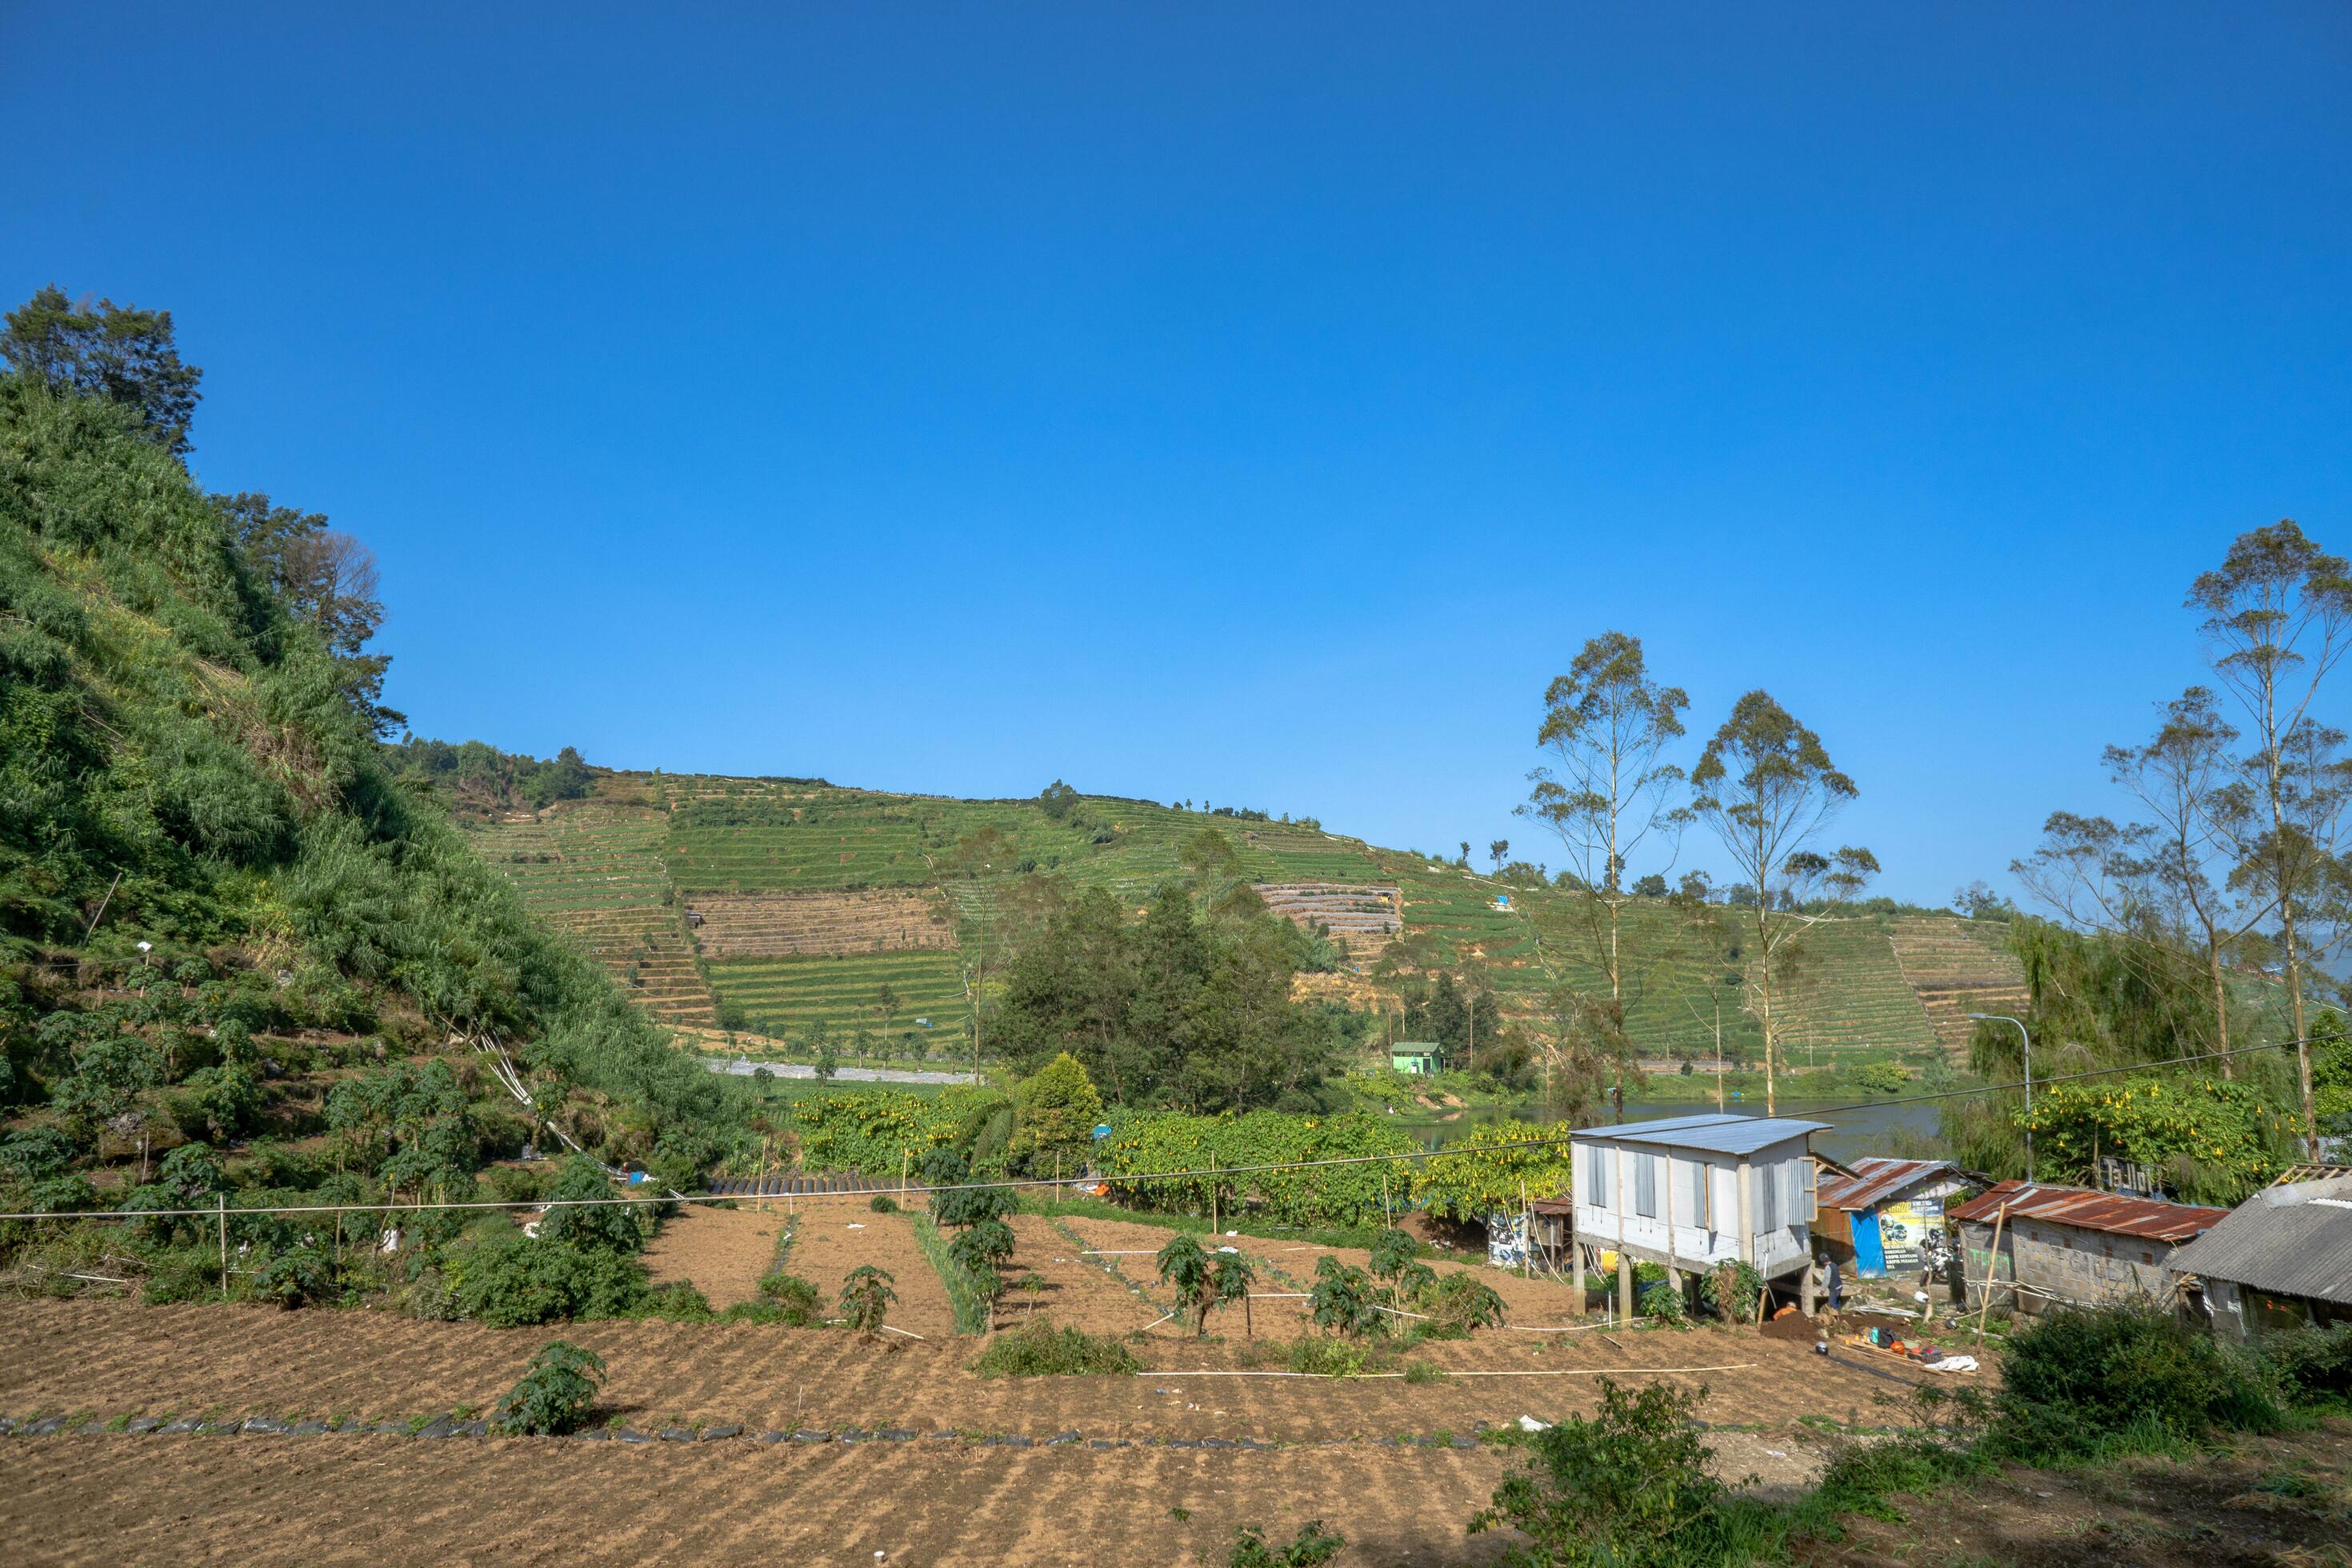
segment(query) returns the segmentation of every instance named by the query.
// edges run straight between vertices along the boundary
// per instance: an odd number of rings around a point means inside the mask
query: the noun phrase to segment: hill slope
[[[649,880],[611,870],[629,853],[662,868],[662,918],[682,921],[718,1015],[772,1035],[824,1019],[833,1026],[959,1031],[968,1016],[964,978],[1003,949],[1006,900],[1031,871],[1138,899],[1181,870],[1181,845],[1209,826],[1226,835],[1244,876],[1304,921],[1330,907],[1321,885],[1344,886],[1370,930],[1349,942],[1351,973],[1329,987],[1364,1003],[1381,995],[1379,929],[1398,910],[1410,952],[1424,964],[1478,964],[1512,1014],[1536,1020],[1558,984],[1596,985],[1600,976],[1566,955],[1567,893],[1513,884],[1301,824],[1255,821],[1116,797],[974,801],[845,788],[814,781],[618,772],[600,778],[593,798],[470,828],[472,842],[666,1016],[683,1016],[678,1002],[604,939],[615,921],[656,896]],[[2023,977],[1997,936],[1959,918],[1863,915],[1817,924],[1782,1004],[1791,1061],[1842,1057],[1923,1060],[1965,1044],[1938,1021],[1983,1001],[2009,1002]],[[1658,964],[1628,1022],[1645,1054],[1714,1053],[1718,1014],[1705,965]],[[1675,915],[1664,902],[1637,901],[1628,912],[1629,941],[1647,953],[1674,946]],[[1754,1055],[1761,1037],[1736,986],[1720,1019],[1727,1048]],[[959,847],[987,833],[994,858],[982,868],[959,864]],[[572,848],[552,864],[540,858],[559,835]]]

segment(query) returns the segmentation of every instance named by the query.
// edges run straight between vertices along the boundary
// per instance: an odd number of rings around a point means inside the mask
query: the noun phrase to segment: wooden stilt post
[[[1585,1246],[1571,1234],[1570,1246],[1572,1263],[1572,1289],[1575,1313],[1581,1316],[1589,1310],[1586,1277]]]
[[[1621,1321],[1629,1323],[1633,1321],[1634,1313],[1633,1282],[1634,1279],[1633,1267],[1630,1253],[1621,1239],[1617,1254],[1619,1311]]]

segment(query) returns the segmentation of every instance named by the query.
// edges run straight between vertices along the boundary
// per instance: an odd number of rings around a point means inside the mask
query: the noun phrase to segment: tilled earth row
[[[904,1428],[1051,1436],[1073,1429],[1108,1438],[1219,1436],[1290,1442],[1456,1431],[1591,1409],[1597,1374],[1710,1388],[1703,1414],[1712,1424],[1784,1430],[1806,1415],[1864,1424],[1901,1418],[1883,1406],[1926,1375],[1812,1353],[1810,1345],[1722,1329],[1524,1337],[1489,1331],[1468,1342],[1423,1345],[1412,1353],[1453,1375],[1433,1384],[1387,1378],[1316,1380],[1262,1375],[1245,1365],[1246,1345],[1154,1337],[1133,1342],[1152,1366],[1139,1377],[984,1379],[966,1370],[977,1342],[968,1337],[874,1342],[837,1330],[797,1330],[761,1324],[594,1322],[563,1325],[559,1335],[597,1352],[608,1366],[599,1413],[642,1428],[735,1423],[752,1430]],[[555,1331],[428,1322],[381,1313],[334,1313],[217,1305],[158,1306],[89,1300],[11,1303],[0,1316],[0,1412],[202,1413],[398,1420],[490,1407]]]

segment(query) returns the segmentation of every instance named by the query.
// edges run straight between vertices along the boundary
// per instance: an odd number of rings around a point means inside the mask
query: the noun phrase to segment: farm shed
[[[2203,1309],[2216,1332],[2238,1340],[2301,1324],[2352,1321],[2352,1173],[2313,1181],[2284,1183],[2268,1187],[2231,1210],[2209,1231],[2171,1255],[2170,1268],[2188,1284],[2201,1288]]]
[[[1573,1131],[1575,1267],[1580,1280],[1586,1247],[1614,1249],[1618,1255],[1621,1300],[1630,1310],[1630,1259],[1663,1264],[1675,1281],[1684,1269],[1705,1271],[1722,1262],[1746,1261],[1768,1279],[1804,1268],[1810,1258],[1809,1229],[1814,1212],[1815,1168],[1809,1138],[1828,1124],[1712,1112]]]
[[[1391,1046],[1390,1054],[1391,1069],[1400,1073],[1425,1077],[1437,1071],[1441,1055],[1441,1047],[1434,1043],[1418,1043],[1407,1042]]]
[[[1951,1161],[1907,1160],[1872,1156],[1854,1161],[1851,1174],[1821,1180],[1814,1235],[1823,1250],[1862,1278],[1916,1271],[1928,1266],[1928,1253],[1940,1252],[1946,1199],[1969,1184]]]
[[[2008,1181],[1948,1211],[1960,1234],[1967,1288],[1972,1294],[1988,1287],[2026,1310],[2038,1310],[2051,1301],[2089,1306],[2138,1298],[2166,1302],[2173,1292],[2168,1267],[2175,1249],[2218,1224],[2230,1211],[2110,1194],[2072,1186]],[[1997,1268],[1992,1245],[1997,1224],[2001,1230]]]

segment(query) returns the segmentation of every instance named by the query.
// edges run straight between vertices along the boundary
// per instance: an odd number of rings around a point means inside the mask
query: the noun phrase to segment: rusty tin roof
[[[2012,1218],[2028,1217],[2091,1230],[2177,1243],[2185,1242],[2212,1227],[2231,1212],[2226,1209],[2169,1203],[2154,1199],[2123,1196],[2076,1187],[2007,1180],[1948,1212],[1948,1219],[1990,1222],[2004,1206]]]
[[[1957,1174],[1952,1162],[1940,1160],[1910,1160],[1872,1156],[1854,1160],[1852,1177],[1820,1184],[1817,1194],[1820,1205],[1852,1211],[1866,1210],[1896,1195],[1915,1184],[1941,1174]]]

